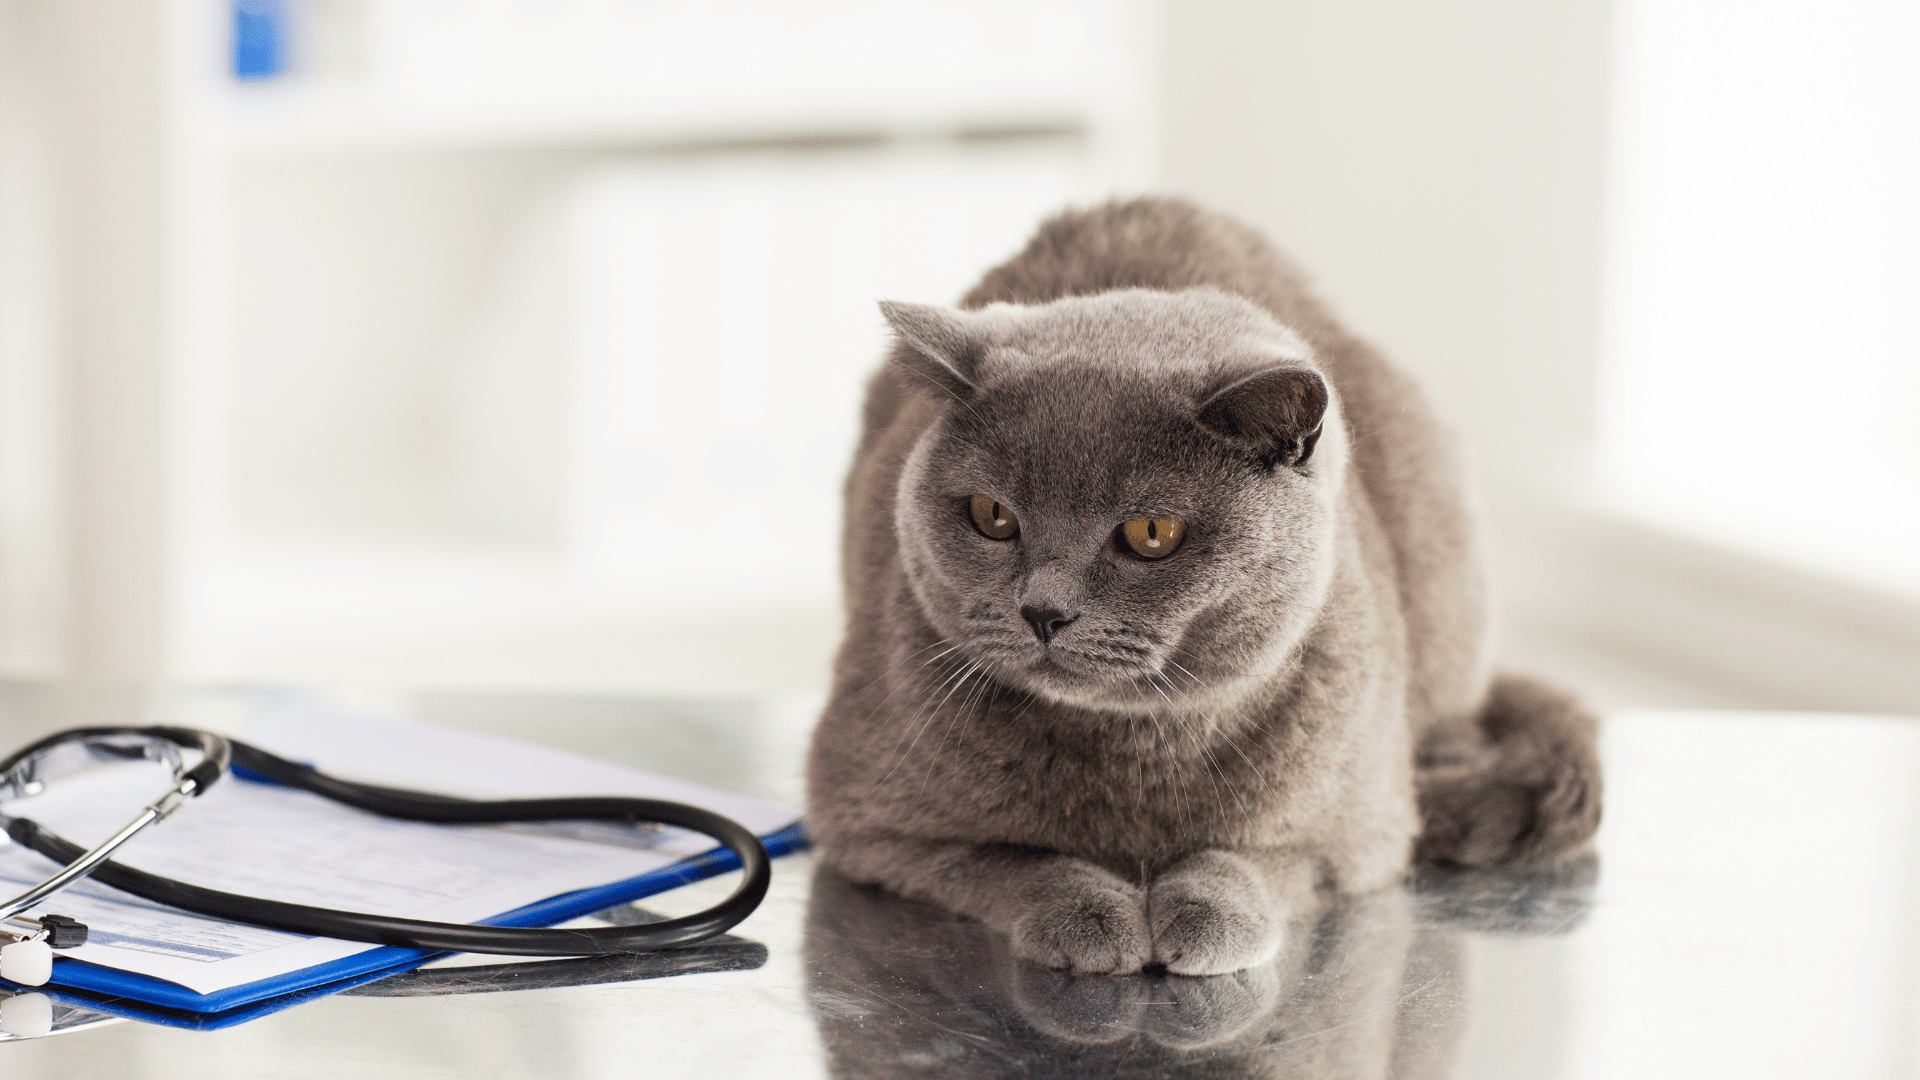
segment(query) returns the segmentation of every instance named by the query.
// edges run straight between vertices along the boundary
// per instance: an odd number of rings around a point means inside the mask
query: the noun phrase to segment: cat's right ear
[[[978,391],[976,375],[986,345],[965,313],[940,306],[883,301],[878,306],[897,336],[901,345],[892,352],[892,360],[915,380],[930,384],[964,403]]]

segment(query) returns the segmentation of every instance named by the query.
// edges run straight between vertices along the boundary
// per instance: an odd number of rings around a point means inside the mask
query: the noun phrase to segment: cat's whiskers
[[[1227,744],[1248,767],[1250,774],[1261,780],[1263,788],[1271,786],[1271,780],[1266,771],[1259,768],[1255,763],[1238,744],[1232,732],[1223,730],[1224,737]]]
[[[977,692],[990,681],[982,664],[974,662],[967,673],[948,695],[948,699],[963,687],[967,689],[958,706],[952,713],[932,756],[935,760],[944,753],[946,744],[959,720],[966,715]],[[928,770],[923,776],[922,790],[932,770],[930,761]],[[943,699],[940,707],[944,707],[947,699]]]
[[[956,747],[963,747],[967,728],[971,721],[975,708],[983,702],[990,704],[992,695],[997,692],[997,685],[982,664],[975,672],[979,677],[973,688],[962,701],[955,718],[950,720],[935,753],[935,759],[944,754],[947,739],[952,734],[957,720],[961,729]],[[931,774],[932,768],[931,761],[927,770],[923,775],[922,793]]]
[[[904,726],[894,752],[897,756],[893,763],[874,787],[882,787],[910,756],[920,737],[937,717],[940,705],[944,705],[947,698],[942,698],[939,705],[933,705],[932,697],[951,684],[956,689],[977,666],[971,661],[965,661],[963,657],[957,670],[949,672],[927,697]],[[906,741],[910,732],[913,737],[902,752],[900,742]],[[951,697],[953,690],[949,688],[947,697]],[[923,714],[927,719],[921,722]]]
[[[1205,722],[1207,731],[1224,730],[1215,716],[1186,690],[1178,686],[1163,671],[1158,674],[1160,681],[1169,689],[1178,694],[1188,707]],[[1191,673],[1182,668],[1180,670],[1192,677]],[[1173,666],[1180,667],[1176,662]]]
[[[1270,787],[1272,782],[1266,770],[1262,770],[1237,743],[1234,732],[1227,726],[1220,724],[1210,715],[1203,712],[1211,729],[1220,731],[1226,743],[1247,766],[1251,774],[1261,779],[1263,788]],[[1198,706],[1186,692],[1176,687],[1169,678],[1166,683],[1198,710]],[[1202,685],[1196,676],[1175,661],[1169,659],[1169,663],[1195,681],[1196,685]],[[1270,734],[1264,726],[1255,722],[1252,726],[1264,734]],[[1245,719],[1241,715],[1238,719]]]
[[[1222,740],[1243,762],[1248,768],[1250,774],[1260,780],[1263,788],[1271,787],[1272,780],[1267,771],[1260,768],[1238,743],[1233,725],[1222,724],[1208,716],[1210,728],[1219,732]],[[1255,722],[1252,726],[1263,733],[1267,733],[1267,729]],[[1244,714],[1237,713],[1232,719],[1245,721]]]
[[[1210,781],[1217,791],[1224,791],[1233,797],[1243,816],[1249,811],[1244,795],[1232,781],[1213,753],[1206,734],[1199,732],[1189,732],[1195,745],[1200,751],[1211,770]],[[1158,689],[1162,681],[1177,693],[1185,694],[1159,673],[1148,672],[1148,680]],[[1199,714],[1206,722],[1206,732],[1222,730],[1214,717],[1201,710]],[[1233,747],[1252,769],[1253,764],[1238,747]],[[1227,740],[1232,745],[1231,737],[1228,733]],[[1167,697],[1162,690],[1162,698]]]
[[[940,712],[958,691],[977,676],[983,676],[985,672],[984,666],[977,662],[969,662],[959,680],[955,682],[932,711],[925,726],[929,728]],[[950,719],[949,730],[953,724]]]
[[[984,670],[978,662],[968,660],[957,674],[950,677],[934,690],[935,694],[945,687],[946,692],[937,703],[931,703],[931,709],[926,702],[908,723],[915,728],[915,734],[904,752],[879,783],[883,784],[910,757],[919,740],[931,727],[954,694],[971,679]],[[921,720],[922,713],[926,719]]]
[[[1165,728],[1158,717],[1157,712],[1149,711],[1146,715],[1155,728],[1156,733],[1157,745],[1166,745],[1167,741]],[[1130,677],[1129,681],[1138,689],[1140,680],[1136,677]]]
[[[1029,689],[1024,692],[1024,697],[1015,707],[1020,710],[1018,718],[1023,720],[1027,718],[1033,705],[1037,700],[1037,693],[1033,690]]]
[[[922,661],[918,668],[900,678],[889,692],[869,713],[866,719],[869,723],[891,699],[903,689],[916,683],[921,670],[940,661],[957,650],[960,646],[956,645]],[[890,664],[888,670],[891,671],[913,657],[946,643],[946,639],[942,639]],[[903,728],[890,755],[899,752],[902,744],[907,737],[908,728]]]
[[[861,687],[862,691],[891,674],[909,660],[929,650],[947,643],[948,639],[942,638],[907,655],[889,662],[886,669],[872,681]],[[866,720],[870,722],[873,718],[895,695],[911,681],[911,674],[897,681],[893,687],[867,715]],[[920,666],[924,667],[956,650],[960,646],[956,645],[923,661]]]
[[[1229,678],[1270,678],[1280,673],[1287,666],[1284,660],[1262,671],[1221,671],[1221,675],[1229,676]],[[1173,652],[1187,655],[1196,661],[1200,661],[1201,657],[1192,651],[1181,648],[1173,648]]]
[[[1162,778],[1168,790],[1178,802],[1178,820],[1185,821],[1191,820],[1191,807],[1188,801],[1185,786],[1179,782],[1177,775],[1167,775]],[[1155,711],[1149,710],[1146,715],[1155,728],[1158,746],[1169,746],[1166,729]],[[1138,690],[1139,686],[1139,677],[1130,677],[1129,680]]]
[[[1171,699],[1160,686],[1153,673],[1149,671],[1145,674],[1148,680],[1148,685],[1154,689],[1162,699],[1166,701],[1170,709],[1179,712],[1178,708]]]
[[[1194,682],[1197,687],[1203,687],[1207,684],[1197,676],[1169,656],[1167,663],[1185,675]]]
[[[1244,795],[1233,783],[1205,741],[1196,740],[1206,761],[1212,770],[1213,782],[1216,791],[1223,791],[1233,797],[1243,817],[1250,813]]]
[[[1186,785],[1181,782],[1181,777],[1176,774],[1167,777],[1166,781],[1168,788],[1174,796],[1178,803],[1178,813],[1183,821],[1190,822],[1194,820],[1194,816]]]
[[[1220,703],[1217,688],[1208,683],[1169,655],[1164,660],[1164,665],[1169,666],[1192,682],[1190,687],[1180,687],[1163,666],[1160,672],[1162,679],[1169,688],[1173,689],[1192,710],[1207,720],[1210,726],[1217,724],[1208,707],[1218,707]],[[1203,700],[1208,701],[1210,705],[1202,705]]]

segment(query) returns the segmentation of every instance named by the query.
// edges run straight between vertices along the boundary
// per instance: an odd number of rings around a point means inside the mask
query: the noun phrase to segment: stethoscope
[[[748,916],[766,895],[771,863],[762,842],[749,829],[718,813],[672,801],[626,797],[573,797],[485,801],[459,799],[342,780],[245,743],[196,729],[153,726],[76,728],[45,737],[0,761],[0,801],[40,793],[55,756],[76,751],[91,761],[158,761],[170,767],[173,786],[109,838],[88,851],[24,817],[2,818],[11,840],[63,865],[62,870],[0,906],[0,977],[21,985],[42,986],[51,977],[52,951],[85,944],[88,932],[81,922],[58,915],[22,915],[73,882],[88,877],[135,896],[202,915],[288,932],[417,950],[559,957],[650,952],[690,944],[721,934]],[[490,824],[590,820],[680,827],[710,837],[736,854],[745,873],[733,894],[706,910],[663,921],[594,929],[540,929],[440,923],[336,910],[233,894],[180,882],[110,861],[113,851],[206,791],[233,767],[353,807],[387,817],[440,824]],[[181,751],[199,754],[189,766]]]

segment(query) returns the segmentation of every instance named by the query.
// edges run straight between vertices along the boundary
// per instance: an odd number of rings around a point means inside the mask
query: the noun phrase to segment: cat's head
[[[883,303],[898,340],[891,358],[907,382],[944,403],[944,413],[913,449],[901,473],[895,522],[903,565],[916,600],[941,638],[1006,683],[1057,702],[1101,710],[1183,712],[1217,708],[1285,664],[1326,598],[1348,445],[1336,398],[1303,340],[1250,302],[1213,289],[1172,292],[1126,290],[1029,307],[998,304],[975,311]]]

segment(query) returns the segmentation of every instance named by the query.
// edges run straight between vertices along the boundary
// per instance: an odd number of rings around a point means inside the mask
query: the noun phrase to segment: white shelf
[[[926,135],[980,129],[1077,129],[1096,126],[1130,67],[1122,53],[1129,6],[1120,0],[799,0],[783,4],[629,3],[601,0],[540,4],[475,1],[456,5],[377,0],[362,5],[315,9],[294,31],[332,44],[297,55],[290,73],[264,83],[237,85],[227,97],[226,120],[236,150],[267,153],[415,147],[707,142],[871,134]]]
[[[359,151],[627,146],[673,148],[746,143],[878,138],[907,140],[1008,132],[1074,133],[1088,130],[1099,121],[1093,105],[1085,95],[1062,93],[1051,98],[1013,97],[878,104],[874,102],[794,102],[781,108],[739,107],[718,103],[697,109],[672,105],[506,111],[470,115],[414,116],[386,107],[362,87],[336,85],[305,88],[237,88],[226,121],[229,148],[245,156]]]

